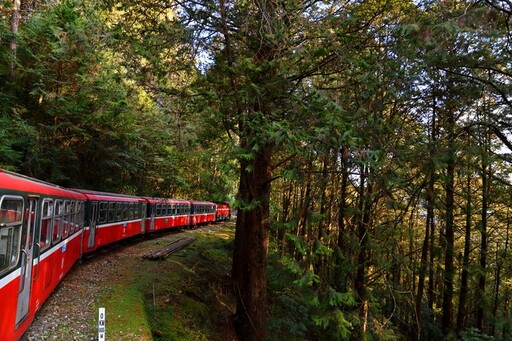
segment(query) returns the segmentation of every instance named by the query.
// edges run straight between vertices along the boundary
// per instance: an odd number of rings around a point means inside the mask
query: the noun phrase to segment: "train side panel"
[[[106,224],[97,226],[96,236],[95,249],[120,241],[127,238],[133,237],[142,233],[141,228],[141,219],[119,222],[110,224]]]
[[[81,193],[87,197],[85,212],[85,225],[82,249],[84,254],[90,253],[102,247],[119,241],[128,238],[145,233],[146,206],[147,202],[142,198],[134,196],[77,189]]]
[[[191,225],[195,226],[215,222],[216,204],[211,202],[197,201],[190,201],[191,205]]]
[[[81,240],[82,237],[81,230],[63,241],[49,249],[37,258],[34,267],[33,276],[34,310],[38,311],[49,296],[62,279],[69,271],[79,258],[80,254]]]
[[[0,170],[0,334],[3,340],[18,340],[23,335],[33,319],[36,312],[80,256],[80,243],[83,225],[80,221],[82,216],[84,197],[78,193],[21,175]]]
[[[186,227],[190,225],[190,203],[187,201],[175,199],[157,198],[146,197],[147,203],[147,209],[146,232],[150,232],[167,229],[183,227]]]

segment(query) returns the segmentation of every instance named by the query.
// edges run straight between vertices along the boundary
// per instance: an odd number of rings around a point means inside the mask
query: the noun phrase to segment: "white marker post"
[[[99,314],[98,333],[98,340],[101,341],[105,341],[105,308],[99,308]]]

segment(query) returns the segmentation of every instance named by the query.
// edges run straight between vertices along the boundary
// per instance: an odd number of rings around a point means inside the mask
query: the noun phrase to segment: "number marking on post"
[[[99,308],[99,313],[98,332],[98,340],[101,341],[105,341],[105,308]]]

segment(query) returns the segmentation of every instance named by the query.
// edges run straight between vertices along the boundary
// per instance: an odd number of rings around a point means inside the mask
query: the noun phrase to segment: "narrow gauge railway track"
[[[125,242],[107,247],[108,252],[96,252],[94,256],[84,259],[82,264],[78,264],[70,271],[40,310],[31,326],[28,330],[23,339],[27,341],[38,341],[43,340],[66,341],[75,340],[79,341],[90,340],[97,340],[98,336],[97,327],[97,319],[98,309],[101,304],[98,299],[105,291],[112,290],[111,283],[126,272],[124,259],[129,258],[143,260],[144,257],[150,254],[161,255],[169,249],[173,252],[190,244],[195,238],[189,236],[206,229],[211,229],[213,225],[206,225],[191,230],[171,231],[156,235],[152,235],[148,238],[138,238],[129,244]]]

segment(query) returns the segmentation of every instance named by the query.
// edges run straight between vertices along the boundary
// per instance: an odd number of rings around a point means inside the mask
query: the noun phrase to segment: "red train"
[[[2,340],[19,340],[33,320],[36,313],[57,285],[80,257],[106,245],[131,237],[159,230],[193,226],[229,219],[230,209],[228,204],[217,204],[210,202],[143,197],[76,189],[68,189],[18,174],[0,169],[0,335]]]

